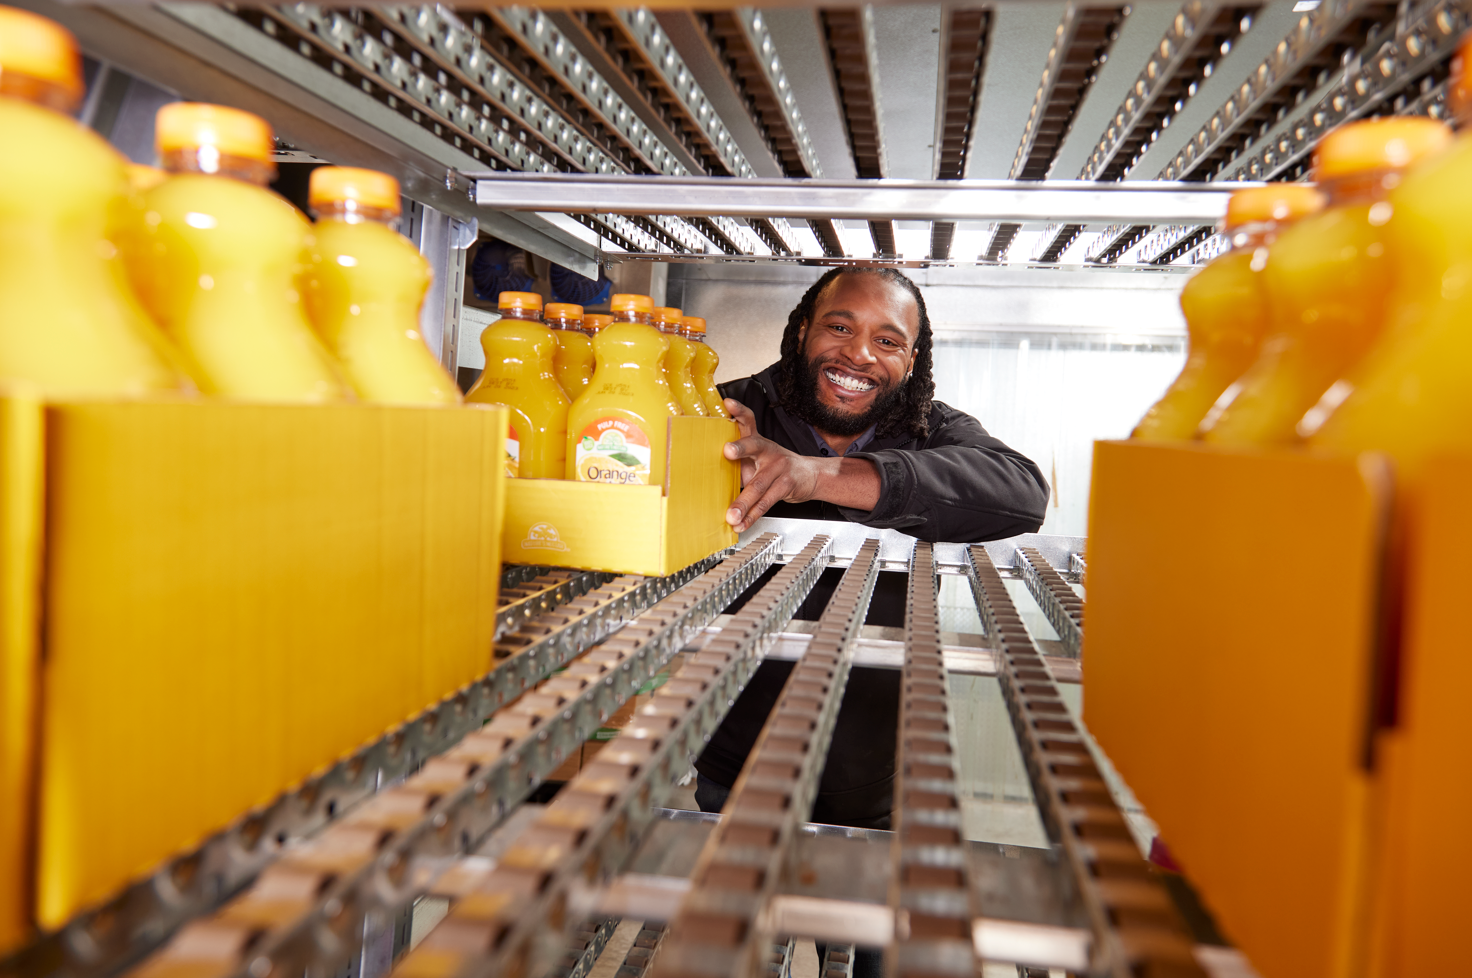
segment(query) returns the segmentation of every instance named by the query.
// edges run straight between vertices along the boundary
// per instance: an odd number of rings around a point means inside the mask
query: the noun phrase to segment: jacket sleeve
[[[1038,530],[1044,520],[1051,491],[1037,464],[987,433],[975,417],[954,411],[931,434],[922,450],[885,449],[851,456],[870,460],[877,466],[881,479],[880,500],[872,512],[838,507],[845,518],[874,528],[895,528],[923,540],[968,543],[992,540]]]

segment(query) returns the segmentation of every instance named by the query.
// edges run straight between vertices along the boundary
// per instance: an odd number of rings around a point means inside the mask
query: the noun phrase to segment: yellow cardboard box
[[[38,794],[36,825],[23,824],[25,804],[0,805],[0,948],[23,937],[33,921],[52,928],[164,860],[488,669],[499,579],[505,414],[501,409],[426,409],[369,405],[297,406],[166,400],[35,403],[12,397],[0,400],[0,554],[6,578],[0,594],[0,698],[7,708],[0,734],[0,793],[10,800]],[[13,720],[12,705],[39,711],[37,744]],[[34,862],[6,857],[34,852]]]
[[[1375,456],[1338,460],[1291,452],[1225,451],[1204,446],[1101,442],[1095,448],[1088,545],[1088,592],[1083,654],[1084,716],[1089,728],[1159,827],[1166,843],[1225,931],[1265,977],[1336,978],[1353,974],[1364,964],[1371,837],[1370,705],[1384,536],[1391,498],[1388,466]]]
[[[665,485],[618,486],[570,481],[518,479],[508,480],[506,514],[502,546],[506,561],[658,576],[668,575],[736,542],[736,535],[723,516],[740,490],[739,466],[723,457],[722,445],[739,437],[735,422],[717,418],[682,417],[669,419],[668,460]]]

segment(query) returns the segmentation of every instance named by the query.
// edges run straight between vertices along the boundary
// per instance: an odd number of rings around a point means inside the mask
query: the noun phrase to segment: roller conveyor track
[[[850,646],[864,620],[878,572],[878,543],[870,540],[861,547],[822,614],[812,640],[798,660],[753,747],[725,805],[725,817],[706,842],[693,872],[693,887],[682,903],[657,972],[658,978],[704,978],[761,973],[757,956],[764,956],[776,936],[760,925],[759,916],[777,887],[797,831],[811,807],[852,661]]]
[[[284,852],[249,888],[214,914],[186,925],[165,948],[133,972],[140,976],[266,976],[310,971],[331,973],[346,962],[370,915],[392,918],[424,892],[448,858],[463,853],[493,830],[562,759],[566,750],[584,740],[693,635],[757,577],[775,554],[776,538],[765,536],[649,609],[556,678],[544,682],[492,716],[490,723],[465,737],[399,785],[380,792],[317,835]],[[577,616],[579,599],[567,607]]]
[[[503,854],[495,869],[452,907],[449,914],[401,964],[394,974],[407,978],[534,976],[546,971],[547,943],[571,924],[566,906],[570,888],[608,878],[622,869],[654,815],[650,806],[659,804],[724,715],[778,631],[789,620],[828,562],[830,540],[816,537],[742,608],[717,638],[682,662],[629,726],[583,769]],[[591,656],[632,658],[645,647],[641,637],[626,631]],[[701,579],[673,599],[688,602],[700,601]],[[683,641],[659,657],[662,664],[684,645]]]
[[[1082,653],[1083,601],[1068,583],[1036,549],[1023,547],[1017,550],[1017,567],[1032,594],[1071,655],[1077,658]]]
[[[999,650],[999,678],[1044,823],[1065,858],[1087,912],[1094,938],[1090,951],[1092,973],[1120,978],[1142,975],[1204,976],[1197,961],[1188,929],[1165,886],[1144,861],[1090,751],[1086,735],[1070,713],[984,547],[972,545],[968,570],[978,609]]]
[[[494,648],[492,669],[485,675],[259,809],[250,812],[191,851],[179,854],[111,899],[0,962],[0,975],[18,978],[90,978],[114,974],[148,954],[188,921],[210,912],[252,880],[286,850],[329,825],[382,786],[404,777],[426,760],[449,749],[501,707],[655,603],[714,565],[719,558],[713,556],[667,578],[622,577],[588,590],[585,586],[610,577],[536,567],[505,569],[501,580],[524,597],[498,609],[498,616],[525,600],[552,609],[501,634]],[[528,593],[522,590],[541,577],[548,580]],[[768,551],[760,558],[766,567],[772,556]]]
[[[971,922],[980,915],[964,840],[958,784],[958,754],[948,681],[941,652],[936,593],[936,567],[931,543],[917,543],[910,571],[896,761],[896,786],[889,903],[895,915],[895,938],[886,961],[886,973],[897,978],[948,976],[967,978],[979,972]]]

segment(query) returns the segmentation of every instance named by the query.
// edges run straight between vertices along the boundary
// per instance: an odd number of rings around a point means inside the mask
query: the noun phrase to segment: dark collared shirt
[[[877,426],[871,426],[860,434],[844,452],[845,456],[861,452],[873,440]],[[832,457],[834,453],[820,432],[809,423],[808,427],[812,434],[820,456],[827,457]]]

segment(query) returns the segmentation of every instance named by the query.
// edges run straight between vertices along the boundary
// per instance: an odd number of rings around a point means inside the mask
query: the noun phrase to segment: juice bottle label
[[[511,478],[519,478],[519,438],[514,426],[508,426],[508,433],[505,445],[505,474]]]
[[[616,484],[649,484],[651,451],[648,437],[639,427],[621,419],[602,418],[585,427],[576,447],[576,465],[577,481],[585,481]]]

